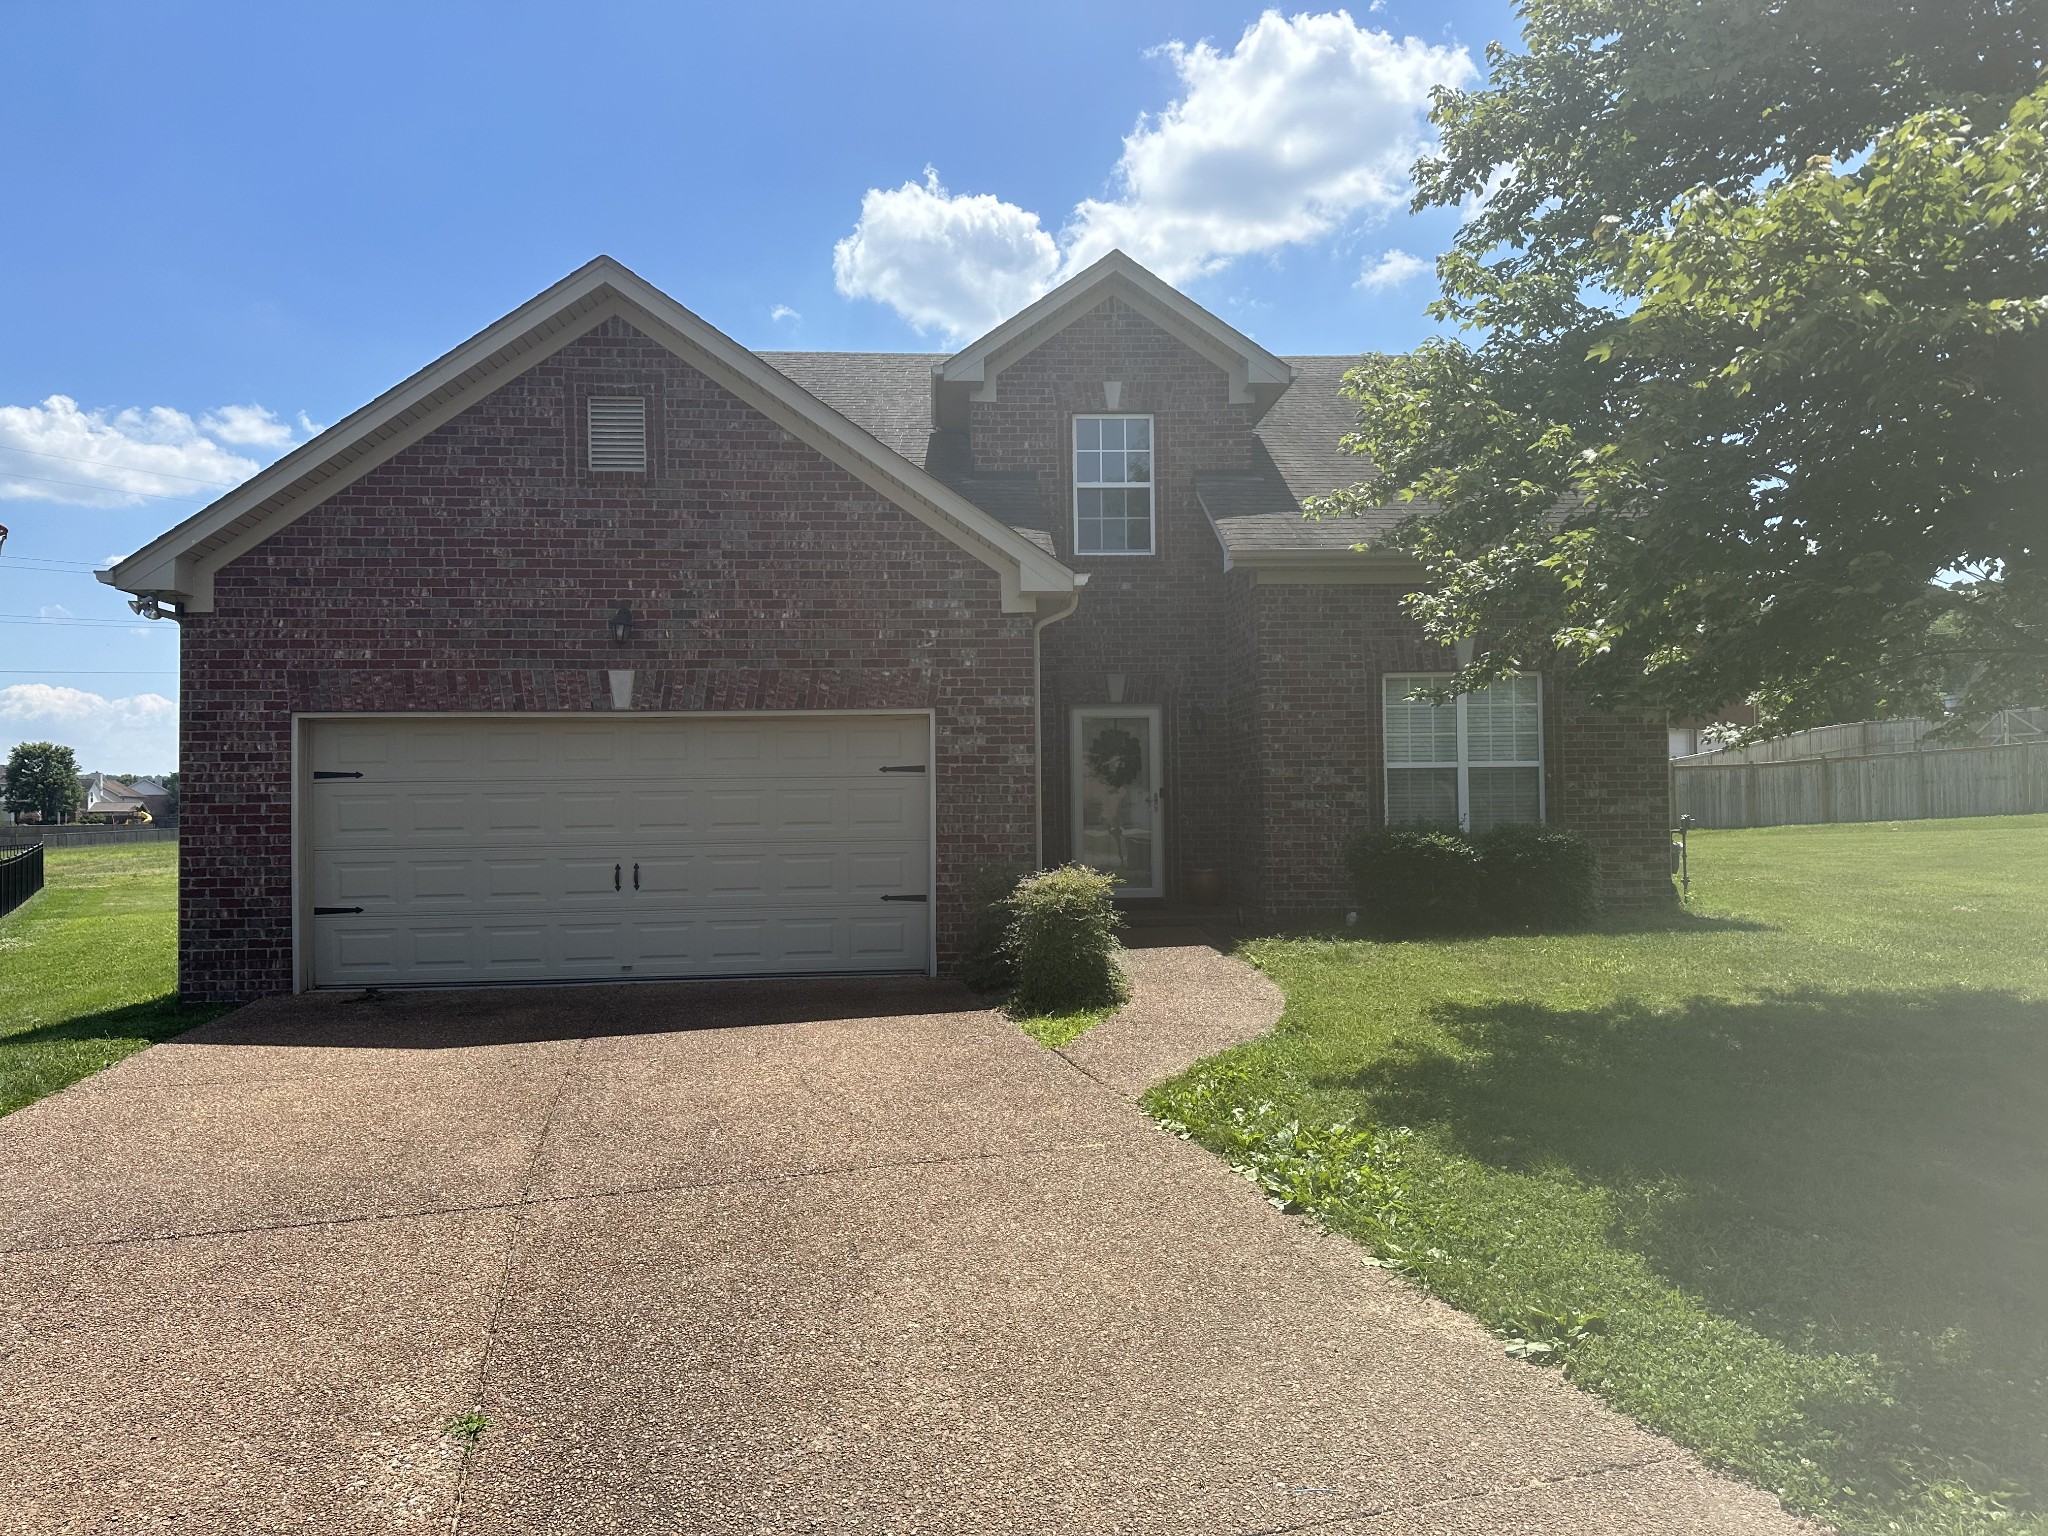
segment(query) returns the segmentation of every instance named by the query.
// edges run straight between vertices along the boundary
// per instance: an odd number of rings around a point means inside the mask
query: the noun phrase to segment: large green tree
[[[1523,0],[1524,50],[1491,47],[1485,87],[1437,94],[1441,150],[1417,166],[1417,205],[1467,208],[1432,312],[1460,329],[1405,356],[1366,357],[1348,383],[1361,411],[1350,445],[1371,458],[1376,478],[1315,508],[1329,516],[1408,496],[1412,513],[1394,536],[1431,574],[1413,607],[1438,639],[1478,638],[1464,683],[1561,654],[1604,702],[1688,716],[1753,697],[1771,727],[1794,728],[1860,713],[1938,710],[1943,692],[1964,691],[1968,713],[2048,698],[2048,97],[2043,81],[2048,0]]]
[[[73,749],[49,742],[22,742],[12,749],[6,766],[5,808],[12,813],[40,813],[45,822],[59,822],[76,812],[84,797]]]

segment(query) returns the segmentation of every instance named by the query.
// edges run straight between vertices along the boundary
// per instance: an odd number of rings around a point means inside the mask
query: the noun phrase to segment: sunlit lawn
[[[1694,917],[1641,931],[1448,942],[1256,941],[1246,950],[1287,992],[1288,1012],[1275,1034],[1208,1063],[1153,1098],[1216,1145],[1229,1107],[1274,1102],[1284,1114],[1411,1128],[1405,1241],[1372,1235],[1417,1281],[1511,1337],[1552,1337],[1572,1379],[1719,1462],[1854,1532],[2048,1532],[2048,870],[2048,816],[1694,834]]]
[[[46,851],[46,887],[0,922],[0,1115],[18,1108],[144,1047],[220,1014],[221,1009],[179,1009],[175,1001],[176,845],[166,842]]]

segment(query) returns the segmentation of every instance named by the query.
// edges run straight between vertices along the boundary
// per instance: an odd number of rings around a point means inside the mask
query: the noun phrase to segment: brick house
[[[1606,899],[1622,906],[1668,900],[1664,726],[1594,713],[1562,678],[1531,675],[1439,710],[1406,698],[1415,680],[1453,665],[1400,611],[1413,568],[1354,547],[1373,527],[1304,521],[1301,498],[1355,479],[1339,357],[1276,357],[1116,253],[963,350],[948,355],[751,353],[609,258],[596,260],[102,575],[183,624],[180,990],[194,998],[240,998],[310,987],[947,969],[976,872],[1078,859],[1116,871],[1132,899],[1176,902],[1220,884],[1233,907],[1288,919],[1341,911],[1343,836],[1379,819],[1544,819],[1583,830],[1598,847]]]

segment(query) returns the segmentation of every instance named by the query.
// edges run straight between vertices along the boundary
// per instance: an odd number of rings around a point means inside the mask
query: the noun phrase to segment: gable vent
[[[641,397],[591,397],[587,400],[588,466],[593,472],[645,472],[647,465],[645,403]]]

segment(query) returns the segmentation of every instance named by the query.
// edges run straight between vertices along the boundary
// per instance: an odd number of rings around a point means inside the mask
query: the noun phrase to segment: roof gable
[[[601,256],[126,558],[99,579],[123,590],[180,604],[187,613],[211,612],[213,573],[441,425],[477,398],[529,369],[611,317],[621,317],[880,494],[992,568],[1001,577],[1005,611],[1036,612],[1039,598],[1064,598],[1077,588],[1076,576],[1035,542],[999,521],[613,259]]]
[[[938,425],[951,425],[968,400],[996,400],[1002,370],[1111,297],[1118,298],[1224,370],[1229,377],[1232,402],[1254,404],[1261,416],[1284,392],[1294,376],[1286,363],[1119,251],[1113,251],[946,360],[934,372]]]

